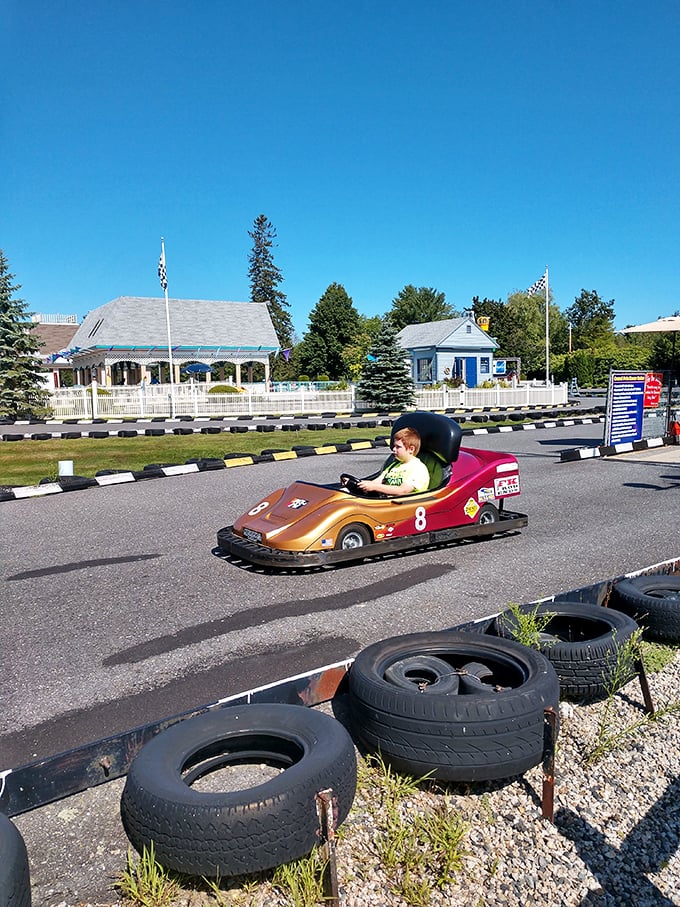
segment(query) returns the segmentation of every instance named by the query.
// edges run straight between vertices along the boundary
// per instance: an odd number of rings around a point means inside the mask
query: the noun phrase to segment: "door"
[[[465,357],[465,383],[467,387],[475,387],[477,384],[477,357]]]

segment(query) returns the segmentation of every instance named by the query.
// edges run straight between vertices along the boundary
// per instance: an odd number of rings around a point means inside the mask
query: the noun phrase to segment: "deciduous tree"
[[[298,350],[298,358],[303,372],[312,376],[324,373],[335,379],[349,378],[349,370],[343,355],[344,349],[354,341],[358,333],[360,324],[360,316],[343,286],[337,283],[330,284],[309,315],[309,329],[305,334]]]
[[[614,319],[614,299],[607,301],[601,299],[595,290],[589,291],[582,289],[580,296],[576,297],[573,305],[565,310],[564,315],[572,326],[572,349],[609,349],[615,346]]]
[[[433,288],[423,287],[417,288],[412,285],[406,285],[393,300],[389,315],[397,331],[410,324],[424,323],[458,317],[461,314],[446,302],[444,293]]]

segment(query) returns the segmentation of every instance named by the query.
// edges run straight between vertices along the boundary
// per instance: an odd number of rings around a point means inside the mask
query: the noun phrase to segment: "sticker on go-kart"
[[[298,509],[305,506],[309,503],[306,499],[297,498],[292,500],[287,504],[287,508]]]
[[[496,497],[502,497],[512,495],[516,495],[520,493],[520,484],[519,475],[496,478],[494,480],[494,488]]]
[[[252,508],[248,513],[249,516],[254,516],[270,506],[269,501],[264,501]]]
[[[383,540],[386,538],[390,538],[395,528],[394,524],[379,524],[375,526],[374,532],[374,536],[376,540]]]
[[[476,516],[480,509],[480,505],[474,498],[470,497],[466,503],[464,509],[464,511],[469,518],[472,519]]]
[[[427,530],[426,508],[421,506],[416,508],[415,515],[415,521],[414,525],[416,531],[421,532]]]
[[[494,488],[484,487],[479,489],[477,494],[477,498],[480,503],[492,502],[495,498]]]

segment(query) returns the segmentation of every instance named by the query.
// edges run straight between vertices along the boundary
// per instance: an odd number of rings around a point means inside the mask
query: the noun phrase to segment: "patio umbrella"
[[[182,369],[182,372],[188,374],[206,374],[212,371],[209,365],[202,363],[194,363]]]
[[[680,331],[680,315],[674,315],[659,318],[655,321],[625,328],[620,332],[625,334],[629,333],[656,332],[676,332]]]
[[[656,321],[626,328],[619,332],[624,334],[637,333],[672,333],[672,372],[676,373],[676,360],[675,358],[677,333],[680,331],[680,315],[659,317]]]

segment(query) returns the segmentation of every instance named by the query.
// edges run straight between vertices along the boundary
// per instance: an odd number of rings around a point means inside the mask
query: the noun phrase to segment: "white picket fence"
[[[298,388],[294,391],[265,391],[261,385],[246,389],[243,393],[223,394],[209,394],[204,383],[185,383],[174,386],[174,414],[195,417],[282,415],[375,411],[375,407],[357,400],[354,387],[341,391]],[[169,417],[172,411],[171,385],[123,386],[100,388],[95,385],[57,389],[50,393],[50,404],[54,418],[100,418],[109,419]],[[427,410],[441,410],[453,408],[515,407],[566,404],[568,397],[567,384],[552,385],[525,383],[513,388],[498,387],[491,389],[472,388],[425,390],[418,391],[415,408]]]

